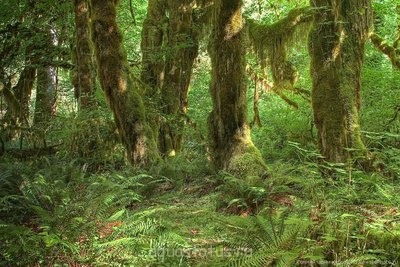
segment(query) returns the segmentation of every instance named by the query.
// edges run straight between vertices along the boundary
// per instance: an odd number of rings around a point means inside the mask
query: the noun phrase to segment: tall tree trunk
[[[251,174],[255,175],[259,175],[263,173],[265,169],[260,153],[255,147],[252,142],[250,134],[250,130],[247,121],[247,86],[245,70],[245,39],[243,27],[242,8],[243,4],[242,0],[216,0],[214,10],[214,22],[210,47],[210,53],[212,64],[212,78],[210,88],[212,98],[213,108],[208,121],[209,126],[210,154],[213,165],[218,169],[224,169],[239,175],[243,176]]]
[[[118,28],[116,21],[116,6],[118,1],[112,0],[91,0],[92,30],[92,38],[95,48],[97,70],[102,88],[104,92],[110,107],[113,112],[115,120],[122,142],[126,149],[127,153],[127,157],[132,166],[146,165],[158,158],[155,142],[152,132],[146,120],[145,110],[141,95],[142,87],[141,83],[130,73],[126,55],[122,46],[122,36]]]
[[[51,118],[55,112],[56,88],[56,68],[51,66],[41,66],[37,68],[36,93],[36,97],[34,117],[33,123],[35,130],[37,140],[42,143],[45,148],[46,146],[45,134],[49,125]]]
[[[318,143],[321,154],[330,162],[343,163],[352,158],[356,160],[367,156],[367,150],[363,142],[359,124],[360,92],[361,87],[360,78],[364,55],[364,45],[368,37],[371,19],[371,5],[370,0],[313,0],[309,3],[319,10],[315,16],[314,26],[309,37],[309,50],[312,58],[311,67],[311,73],[313,81],[312,94],[312,102],[315,124],[318,131]]]
[[[77,156],[80,158],[90,158],[93,163],[93,159],[105,160],[106,156],[104,153],[110,154],[106,144],[108,140],[104,140],[107,138],[104,134],[104,127],[110,127],[106,124],[107,120],[101,117],[98,111],[99,107],[96,102],[95,96],[96,86],[96,75],[94,59],[94,47],[91,39],[90,24],[90,15],[89,0],[74,0],[75,26],[75,44],[72,50],[74,64],[72,84],[74,85],[75,93],[75,97],[78,103],[78,115],[75,119],[76,129],[69,145],[69,152],[72,157]]]
[[[159,150],[164,155],[172,156],[180,151],[183,137],[184,126],[187,119],[188,98],[188,94],[194,61],[198,54],[199,39],[199,35],[193,22],[193,1],[189,0],[178,1],[172,0],[168,0],[167,7],[169,11],[168,32],[166,48],[165,73],[165,80],[161,92],[162,110],[164,117],[160,130],[159,143]]]
[[[154,97],[159,91],[163,83],[164,77],[164,55],[162,51],[164,32],[163,26],[166,21],[165,11],[166,7],[165,0],[148,0],[147,14],[143,24],[141,38],[142,64],[141,79],[144,83],[146,83],[152,90],[149,97]]]
[[[19,119],[23,125],[28,126],[30,113],[29,110],[31,94],[32,92],[35,79],[36,71],[35,67],[30,66],[26,66],[22,72],[18,83],[14,89],[13,89],[15,97],[17,98],[20,104],[21,109],[19,113]]]
[[[199,35],[198,30],[193,22],[194,12],[193,8],[195,3],[189,0],[178,1],[170,0],[151,0],[148,4],[147,15],[143,25],[141,49],[142,49],[142,61],[143,67],[141,75],[141,79],[153,89],[146,95],[154,100],[160,95],[161,109],[157,110],[162,113],[162,119],[153,119],[153,126],[158,136],[158,145],[160,153],[164,156],[172,156],[180,151],[183,137],[183,131],[186,119],[188,100],[187,101],[189,86],[194,60],[197,56],[198,52],[198,41]]]
[[[142,63],[142,68],[140,78],[148,87],[144,96],[150,105],[149,105],[153,112],[149,112],[148,121],[151,126],[155,140],[159,140],[160,116],[160,91],[164,81],[164,57],[163,44],[165,36],[165,24],[167,20],[166,15],[166,0],[148,0],[147,14],[142,26],[141,41]]]
[[[32,61],[37,67],[36,90],[36,97],[33,123],[35,135],[37,142],[42,143],[43,147],[46,147],[46,132],[49,126],[51,118],[55,113],[56,109],[57,83],[57,68],[51,65],[55,57],[54,53],[55,45],[57,42],[57,38],[55,34],[55,29],[49,25],[40,33],[41,37],[41,42],[33,49],[36,49],[36,55],[32,57]],[[50,50],[50,56],[46,55]]]
[[[89,20],[90,16],[89,11],[89,5],[88,0],[74,0],[75,21],[76,33],[75,55],[76,61],[74,80],[75,80],[74,84],[76,92],[76,96],[78,101],[78,106],[80,110],[90,108],[94,105],[95,82],[95,77],[96,75],[93,60],[94,60],[93,49],[93,45],[91,41],[90,33]]]
[[[36,70],[31,66],[26,66],[21,73],[17,84],[11,89],[11,83],[6,83],[1,91],[8,106],[7,111],[2,119],[2,132],[3,130],[2,138],[4,142],[6,142],[16,138],[20,135],[21,131],[17,128],[21,126],[29,127],[29,103],[34,82],[35,78]]]
[[[8,105],[8,110],[5,117],[10,117],[16,124],[28,126],[29,118],[29,103],[34,83],[36,71],[32,66],[26,66],[21,73],[17,84],[13,88],[9,88],[9,85],[5,84],[4,93],[5,99]]]
[[[56,93],[56,68],[49,66],[40,66],[37,71],[36,100],[35,104],[34,125],[48,124],[51,117],[54,113],[54,108]]]

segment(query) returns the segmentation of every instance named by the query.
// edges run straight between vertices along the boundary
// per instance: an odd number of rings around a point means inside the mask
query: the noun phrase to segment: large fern
[[[311,225],[309,219],[293,216],[287,214],[271,215],[265,216],[259,215],[255,217],[249,217],[245,218],[239,217],[232,217],[233,221],[228,224],[234,231],[234,239],[227,243],[227,246],[235,249],[244,248],[253,252],[230,259],[229,266],[293,266],[303,253],[305,253],[301,238],[305,237],[308,229]],[[237,238],[241,236],[246,238]]]
[[[39,262],[50,265],[77,262],[91,262],[95,261],[100,252],[93,242],[99,235],[99,225],[108,220],[118,220],[117,212],[141,198],[133,188],[141,187],[138,182],[140,177],[128,177],[116,174],[111,174],[102,176],[87,175],[83,169],[76,165],[50,159],[44,159],[30,164],[26,164],[20,173],[10,165],[5,166],[5,171],[0,174],[0,211],[3,219],[1,223],[0,232],[2,243],[0,250],[0,259],[1,265],[33,265]],[[22,259],[18,256],[23,254],[28,256]],[[19,181],[14,183],[13,179]]]

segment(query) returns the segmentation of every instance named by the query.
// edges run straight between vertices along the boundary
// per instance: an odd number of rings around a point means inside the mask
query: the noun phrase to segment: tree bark
[[[210,147],[210,157],[215,168],[219,169],[226,170],[240,176],[255,175],[261,175],[266,170],[259,151],[253,145],[247,120],[247,80],[245,70],[245,37],[243,27],[242,9],[243,3],[241,0],[216,0],[214,4],[214,23],[212,33],[212,39],[210,45],[210,53],[212,64],[212,78],[210,88],[211,98],[212,96],[213,109],[208,120]]]
[[[116,22],[116,6],[118,1],[112,0],[91,0],[92,30],[92,38],[95,48],[97,71],[103,91],[114,116],[121,140],[126,149],[128,159],[132,166],[142,166],[147,165],[158,159],[158,155],[152,131],[146,121],[145,109],[141,95],[142,88],[142,84],[130,73],[126,55],[122,46],[122,36]]]
[[[37,70],[37,76],[36,97],[34,117],[33,124],[36,137],[37,141],[42,143],[43,147],[47,147],[46,146],[45,134],[49,125],[51,118],[55,113],[56,91],[56,68],[51,66],[39,66]]]
[[[364,45],[368,37],[371,19],[371,5],[370,0],[313,0],[309,3],[318,9],[313,28],[310,33],[309,40],[309,51],[312,59],[311,64],[311,75],[313,80],[312,95],[312,103],[314,114],[314,120],[318,133],[318,143],[320,152],[327,162],[344,163],[351,159],[358,160],[367,156],[367,150],[363,142],[359,124],[360,94],[361,85],[360,78],[364,55]]]
[[[89,22],[90,17],[88,0],[74,0],[75,21],[76,35],[75,53],[76,61],[74,79],[74,83],[79,110],[90,108],[95,104],[94,101],[95,86],[96,76],[94,64],[93,45],[91,41]]]
[[[162,114],[161,119],[153,119],[155,128],[153,127],[158,136],[158,147],[162,156],[173,156],[180,151],[183,137],[183,132],[186,119],[188,100],[188,94],[189,86],[194,60],[197,56],[198,52],[199,33],[194,24],[194,2],[189,0],[178,1],[170,0],[150,0],[148,6],[147,15],[143,25],[141,49],[142,49],[142,61],[143,67],[140,79],[152,88],[146,95],[152,99],[160,100],[157,104],[162,106],[156,110]]]
[[[113,131],[108,123],[107,119],[102,118],[95,98],[96,84],[96,75],[94,59],[94,47],[91,39],[90,24],[90,13],[89,0],[74,0],[75,26],[75,43],[72,51],[74,67],[72,83],[74,87],[75,97],[78,103],[78,115],[75,119],[75,126],[76,130],[70,140],[72,142],[68,145],[70,157],[90,158],[94,164],[93,158],[100,161],[105,161],[108,156],[112,154],[107,144],[110,138],[106,133],[105,128]]]
[[[147,10],[147,14],[143,24],[141,38],[142,64],[141,80],[148,85],[152,90],[150,97],[157,95],[164,81],[164,55],[162,51],[164,32],[163,26],[166,21],[165,11],[166,9],[166,5],[165,0],[149,0]]]
[[[51,117],[55,115],[56,107],[57,85],[57,68],[52,65],[56,56],[54,52],[56,47],[55,44],[57,41],[55,34],[55,28],[48,24],[40,33],[41,41],[38,45],[33,48],[36,53],[32,57],[32,61],[34,65],[37,65],[36,90],[36,95],[35,108],[33,122],[34,132],[36,141],[34,144],[42,143],[43,147],[46,147],[46,133],[50,123]]]
[[[55,111],[55,106],[54,108],[56,93],[56,68],[51,66],[40,66],[37,71],[36,101],[35,106],[34,125],[42,124],[43,123],[47,124]]]
[[[21,126],[29,127],[29,103],[34,83],[36,71],[32,66],[26,66],[21,73],[17,84],[12,88],[10,83],[3,85],[3,87],[0,91],[4,97],[7,104],[7,111],[2,119],[2,132],[3,130],[2,138],[5,143],[20,136],[20,130],[17,129]]]
[[[163,44],[165,36],[166,10],[166,0],[148,0],[147,14],[142,26],[141,41],[142,63],[142,68],[140,78],[148,87],[144,96],[152,110],[147,119],[152,128],[154,138],[157,142],[159,139],[160,123],[160,91],[164,81],[164,57]]]
[[[187,117],[188,99],[189,86],[193,68],[194,61],[198,54],[199,42],[198,37],[199,35],[193,22],[193,1],[187,0],[180,1],[168,0],[167,7],[169,11],[168,32],[166,48],[165,73],[165,80],[161,91],[162,111],[164,119],[160,128],[159,145],[159,149],[162,155],[173,156],[181,150],[184,128]]]

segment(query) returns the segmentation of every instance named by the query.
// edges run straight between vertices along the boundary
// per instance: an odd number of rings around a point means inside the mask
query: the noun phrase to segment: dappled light
[[[400,16],[398,0],[178,0],[150,0],[146,1],[90,0],[56,1],[8,0],[0,3],[0,266],[134,266],[180,266],[184,267],[217,266],[400,266],[400,46]]]

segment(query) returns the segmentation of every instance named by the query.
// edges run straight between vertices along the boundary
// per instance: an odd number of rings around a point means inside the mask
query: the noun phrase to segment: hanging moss
[[[316,7],[320,8],[315,17],[315,23],[309,38],[309,49],[311,56],[311,74],[313,79],[312,102],[314,114],[314,121],[318,131],[318,143],[321,153],[328,162],[346,163],[350,158],[361,162],[368,156],[366,147],[363,143],[359,124],[360,92],[360,84],[361,70],[364,54],[364,45],[368,37],[368,31],[371,20],[370,7],[370,0],[358,0],[336,1],[318,0],[310,2]]]
[[[400,39],[400,26],[399,28],[399,32],[398,37],[393,43],[393,45],[388,44],[388,42],[382,37],[375,33],[371,33],[370,35],[370,39],[373,45],[379,50],[387,56],[388,56],[393,66],[397,68],[398,69],[400,69],[400,48],[397,47]]]
[[[246,19],[250,44],[258,56],[260,62],[263,67],[266,67],[267,57],[272,56],[276,53],[282,56],[287,47],[296,43],[296,40],[303,40],[306,35],[313,20],[313,15],[315,10],[309,7],[300,8],[291,10],[286,17],[270,25],[261,24],[251,19]],[[285,55],[282,59],[286,59]]]
[[[309,7],[305,7],[291,10],[287,16],[273,24],[269,25],[260,24],[251,19],[247,20],[249,40],[251,45],[257,56],[263,70],[268,62],[271,70],[273,83],[271,90],[279,96],[286,102],[294,108],[298,108],[298,104],[288,98],[284,93],[284,90],[297,91],[294,87],[298,74],[296,67],[287,58],[287,50],[301,40],[306,36],[312,23],[315,10]]]

